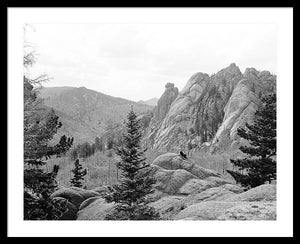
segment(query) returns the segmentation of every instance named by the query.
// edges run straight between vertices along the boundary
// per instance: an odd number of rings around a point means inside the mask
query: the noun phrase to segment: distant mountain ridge
[[[46,106],[54,109],[63,125],[57,136],[64,134],[74,137],[74,143],[81,143],[86,141],[90,142],[94,141],[95,137],[104,133],[106,126],[116,123],[122,123],[131,107],[131,105],[138,114],[143,114],[151,111],[153,107],[145,104],[141,104],[136,102],[121,98],[119,98],[108,95],[83,87],[44,87],[39,90],[39,96],[43,99]]]
[[[138,103],[143,104],[145,104],[151,106],[156,106],[159,99],[157,98],[153,98],[149,99],[145,101],[142,100],[138,101]]]

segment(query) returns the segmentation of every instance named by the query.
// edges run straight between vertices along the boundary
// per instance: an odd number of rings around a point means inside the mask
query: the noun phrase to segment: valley
[[[260,188],[251,192],[243,198],[245,189],[235,182],[233,177],[226,171],[236,169],[231,160],[246,157],[239,149],[241,145],[248,145],[238,135],[238,128],[243,128],[254,120],[256,112],[262,103],[262,97],[276,92],[276,76],[267,71],[259,71],[254,68],[247,68],[243,74],[234,63],[212,75],[199,72],[189,78],[184,88],[180,92],[174,83],[167,82],[160,98],[136,102],[110,96],[82,87],[62,87],[42,88],[38,93],[48,108],[53,108],[63,125],[53,140],[63,135],[74,138],[74,144],[67,154],[49,159],[44,167],[49,173],[55,164],[60,167],[56,179],[60,189],[54,195],[58,197],[65,196],[70,205],[75,203],[71,196],[78,190],[94,196],[90,199],[82,199],[81,203],[73,207],[74,213],[65,218],[84,220],[101,220],[112,205],[105,203],[101,195],[108,188],[120,181],[120,172],[115,164],[120,160],[113,148],[119,146],[121,136],[124,129],[124,121],[130,109],[134,110],[141,121],[142,138],[141,143],[142,148],[146,149],[145,154],[146,161],[150,166],[153,175],[157,181],[151,205],[158,209],[165,220],[183,219],[188,220],[232,219],[276,219],[276,209],[274,203],[276,199],[275,185]],[[88,170],[83,182],[83,189],[76,189],[70,185],[75,158],[78,158],[83,168]],[[87,142],[92,151],[87,157],[81,157],[73,153],[77,146]],[[252,204],[251,196],[261,211],[251,215]],[[187,155],[187,159],[182,159],[179,154],[180,150]],[[236,217],[235,208],[242,213]],[[96,147],[100,143],[101,147]]]

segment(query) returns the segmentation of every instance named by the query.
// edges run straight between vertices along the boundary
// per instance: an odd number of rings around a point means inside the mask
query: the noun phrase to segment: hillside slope
[[[43,99],[46,106],[54,109],[63,125],[56,136],[58,137],[65,133],[68,136],[73,136],[75,144],[87,141],[89,142],[93,142],[96,136],[100,136],[105,131],[106,127],[116,123],[122,123],[131,107],[131,105],[138,114],[150,112],[153,108],[152,106],[141,104],[121,98],[114,97],[82,87],[77,88],[73,87],[45,87],[39,90],[39,96]]]

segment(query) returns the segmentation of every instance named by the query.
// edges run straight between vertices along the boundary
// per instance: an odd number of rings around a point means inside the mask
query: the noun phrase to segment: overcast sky
[[[25,36],[25,40],[34,43],[38,54],[36,63],[32,70],[33,73],[46,73],[54,79],[42,85],[47,87],[60,86],[86,87],[106,94],[136,101],[149,99],[155,97],[159,98],[164,90],[164,85],[168,82],[172,82],[181,90],[192,75],[197,72],[213,74],[235,62],[243,73],[247,67],[254,67],[259,70],[268,70],[276,75],[276,25],[268,24],[31,24],[35,29],[28,29]]]

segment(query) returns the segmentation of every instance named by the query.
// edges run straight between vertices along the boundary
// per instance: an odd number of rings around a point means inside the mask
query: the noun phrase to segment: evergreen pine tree
[[[49,141],[52,140],[57,131],[62,126],[52,109],[49,113],[37,105],[40,103],[35,103],[37,96],[29,80],[24,77],[24,92],[28,97],[24,97],[25,106],[24,107],[24,220],[45,220],[59,219],[62,214],[65,210],[65,207],[51,199],[51,195],[55,190],[57,186],[55,178],[58,170],[58,166],[54,167],[53,172],[45,172],[42,166],[46,164],[46,160],[51,158],[52,156],[64,154],[71,146],[73,142],[73,138],[67,138],[66,136],[62,136],[59,142],[54,146],[49,145]]]
[[[122,134],[123,143],[120,147],[116,148],[116,152],[120,157],[121,161],[117,163],[117,168],[121,170],[121,174],[120,183],[110,188],[109,193],[105,196],[106,202],[115,202],[115,207],[113,213],[107,215],[105,219],[112,220],[154,220],[159,218],[159,216],[155,209],[147,205],[147,195],[153,192],[152,186],[155,182],[154,178],[146,173],[147,170],[150,165],[145,161],[144,152],[141,148],[140,143],[141,137],[140,122],[132,109],[128,114],[126,124],[126,132]]]
[[[79,159],[77,159],[74,163],[75,167],[76,168],[72,169],[73,177],[71,180],[71,185],[77,187],[82,187],[82,182],[81,182],[84,178],[84,177],[87,173],[87,169],[83,169],[82,165],[79,163]]]
[[[228,173],[233,176],[234,179],[244,187],[251,188],[263,184],[267,181],[271,182],[272,180],[276,179],[276,158],[275,160],[276,152],[276,94],[270,94],[262,98],[262,105],[255,114],[255,121],[251,124],[246,123],[246,128],[239,128],[237,134],[249,142],[249,145],[244,145],[239,148],[242,152],[248,155],[248,157],[241,159],[231,160],[232,164],[238,167],[239,171],[235,171],[227,170]]]
[[[59,142],[55,145],[48,144],[61,126],[61,124],[53,110],[49,111],[43,107],[42,102],[38,97],[35,86],[48,79],[44,74],[34,79],[29,78],[29,74],[24,74],[23,78],[24,92],[24,220],[55,220],[60,218],[66,209],[65,205],[51,198],[51,194],[56,190],[57,184],[55,179],[58,171],[58,166],[55,165],[52,172],[46,172],[42,166],[46,164],[46,160],[55,155],[60,155],[65,153],[71,146],[73,142],[73,138],[69,138],[62,136]],[[35,62],[34,52],[25,53],[23,62],[25,70]]]

